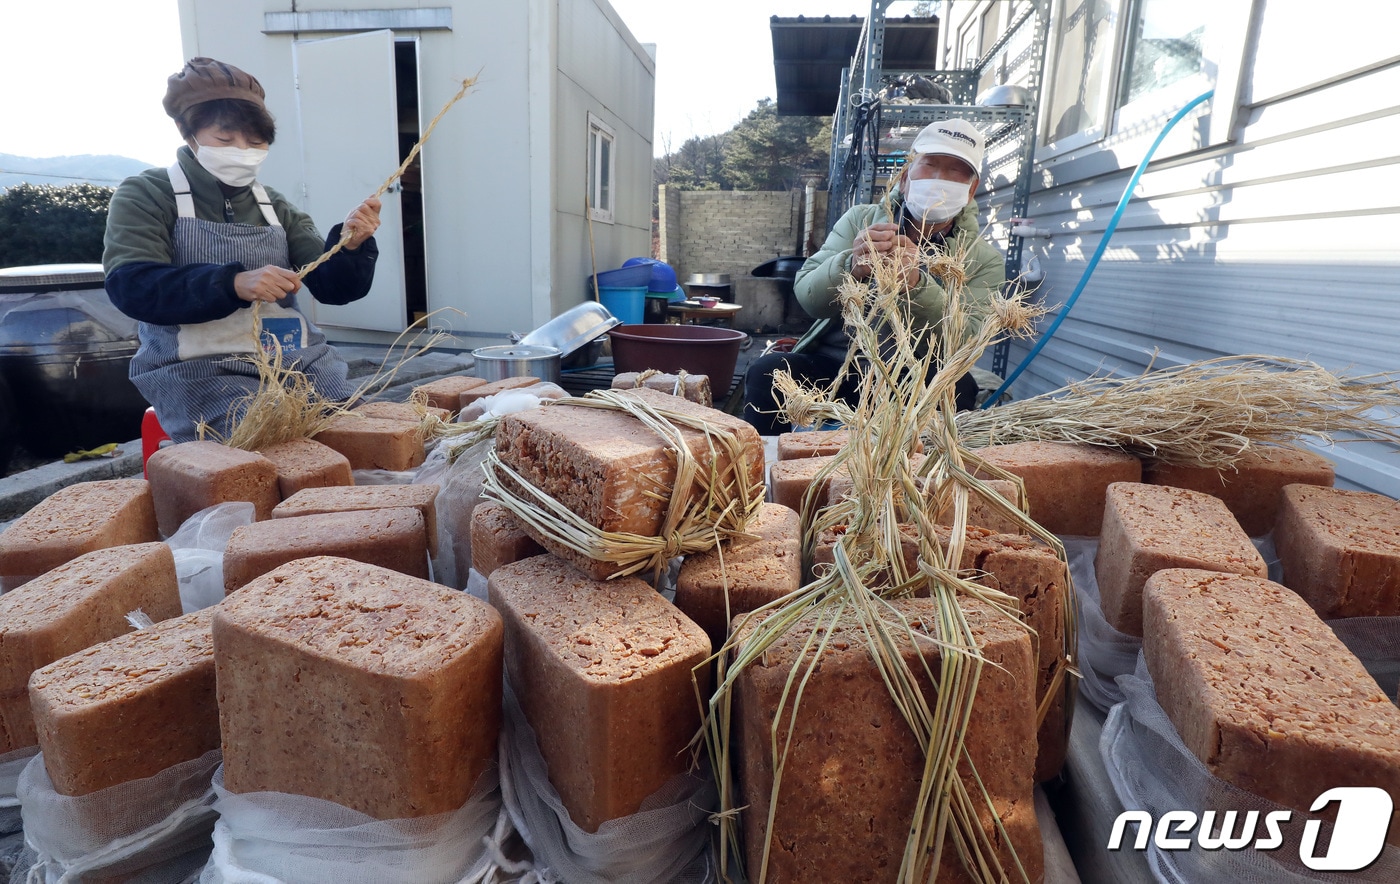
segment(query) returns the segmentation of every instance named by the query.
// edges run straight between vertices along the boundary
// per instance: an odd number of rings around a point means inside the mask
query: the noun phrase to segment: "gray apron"
[[[226,318],[203,323],[180,325],[139,324],[140,347],[131,364],[130,379],[154,409],[164,430],[176,442],[195,440],[197,423],[206,421],[219,436],[228,436],[241,400],[258,391],[258,370],[248,358],[259,344],[270,347],[274,338],[283,351],[283,364],[305,373],[323,399],[344,400],[352,394],[345,363],[326,342],[324,335],[297,310],[295,292],[276,304],[263,303],[259,309],[261,330],[255,335],[251,308],[239,308]],[[237,260],[250,269],[271,265],[291,269],[286,234],[278,220],[265,189],[255,182],[251,187],[268,226],[205,221],[196,217],[187,177],[177,161],[169,170],[179,212],[171,235],[175,266],[202,263],[226,264]]]

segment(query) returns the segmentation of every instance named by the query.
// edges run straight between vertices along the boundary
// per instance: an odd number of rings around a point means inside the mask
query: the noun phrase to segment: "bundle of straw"
[[[1094,376],[1054,391],[994,408],[958,414],[958,438],[970,447],[1025,441],[1065,441],[1111,446],[1157,462],[1217,468],[1229,467],[1255,444],[1289,444],[1308,437],[1331,444],[1340,436],[1400,443],[1400,385],[1394,372],[1340,377],[1311,362],[1270,356],[1244,355],[1224,357],[1146,372],[1130,378]]]
[[[676,462],[676,476],[660,530],[656,536],[604,531],[589,523],[504,464],[492,449],[483,463],[482,498],[496,500],[544,536],[586,557],[620,566],[614,576],[625,576],[647,570],[658,576],[676,556],[712,550],[720,541],[742,536],[763,502],[764,487],[750,484],[749,453],[738,438],[696,416],[658,407],[615,390],[596,390],[583,397],[543,402],[541,407],[564,408],[574,407],[611,409],[632,415],[663,439]],[[709,455],[705,466],[691,451],[681,427],[703,432]]]
[[[847,279],[839,291],[843,320],[855,336],[846,366],[860,373],[860,398],[854,407],[835,399],[839,378],[826,387],[804,387],[782,373],[775,380],[787,417],[797,425],[837,419],[850,430],[850,444],[832,458],[830,469],[848,472],[855,491],[832,506],[819,510],[810,490],[803,507],[804,543],[809,554],[814,537],[837,528],[833,567],[790,596],[751,613],[715,657],[719,685],[709,701],[704,735],[721,788],[722,867],[726,869],[739,843],[735,825],[736,795],[729,767],[733,693],[739,676],[796,625],[810,626],[811,637],[794,667],[771,734],[774,774],[766,831],[772,833],[791,730],[777,725],[795,720],[802,692],[838,624],[855,625],[904,720],[923,749],[925,764],[899,876],[901,882],[932,880],[949,840],[963,868],[977,881],[1026,880],[1024,868],[1004,868],[978,817],[998,819],[984,788],[969,789],[958,771],[972,766],[963,743],[964,725],[975,707],[982,657],[959,600],[978,597],[1021,625],[1017,600],[975,582],[958,568],[965,540],[969,494],[980,494],[1064,556],[1062,545],[1015,506],[992,494],[977,473],[1006,476],[980,462],[958,439],[954,417],[955,384],[987,347],[1005,335],[1028,333],[1036,313],[1016,296],[973,305],[964,298],[966,256],[929,250],[920,257],[944,280],[948,295],[944,318],[937,331],[911,325],[899,267],[893,260],[876,259],[872,285]],[[916,592],[932,596],[939,612],[933,623],[910,624],[889,601]],[[901,526],[914,526],[920,550],[915,571],[906,569],[901,551]],[[920,673],[906,663],[901,648],[919,648],[923,679],[937,686],[932,704],[920,687]],[[1071,594],[1066,610],[1068,651],[1061,668],[1069,672],[1073,661],[1074,611]],[[945,545],[935,522],[949,503],[955,517]],[[930,430],[921,466],[911,459],[922,427]],[[769,844],[765,844],[761,868],[747,870],[751,881],[766,879]]]

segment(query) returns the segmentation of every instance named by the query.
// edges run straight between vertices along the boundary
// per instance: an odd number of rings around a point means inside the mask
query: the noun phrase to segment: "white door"
[[[374,192],[399,166],[397,105],[395,87],[394,38],[390,29],[328,39],[293,42],[300,133],[303,147],[303,206],[324,234],[355,207]],[[405,286],[401,205],[397,185],[382,196],[381,226],[375,237],[379,252],[372,291],[363,299],[340,307],[315,302],[311,314],[317,325],[398,332],[406,328]]]

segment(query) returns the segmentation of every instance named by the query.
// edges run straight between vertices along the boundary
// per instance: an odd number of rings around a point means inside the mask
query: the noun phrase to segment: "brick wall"
[[[748,275],[753,268],[777,256],[806,253],[802,244],[804,215],[803,192],[679,191],[663,185],[660,198],[660,234],[659,257],[673,267],[682,283],[692,273],[725,273],[735,280]],[[824,207],[819,206],[815,223],[824,229]],[[819,244],[824,235],[824,230],[813,234]]]

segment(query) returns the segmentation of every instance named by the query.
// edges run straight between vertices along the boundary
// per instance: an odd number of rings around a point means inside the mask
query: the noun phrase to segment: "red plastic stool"
[[[142,420],[141,429],[143,460],[143,475],[145,475],[145,466],[151,455],[159,449],[161,442],[170,438],[160,425],[153,407],[147,407]]]

